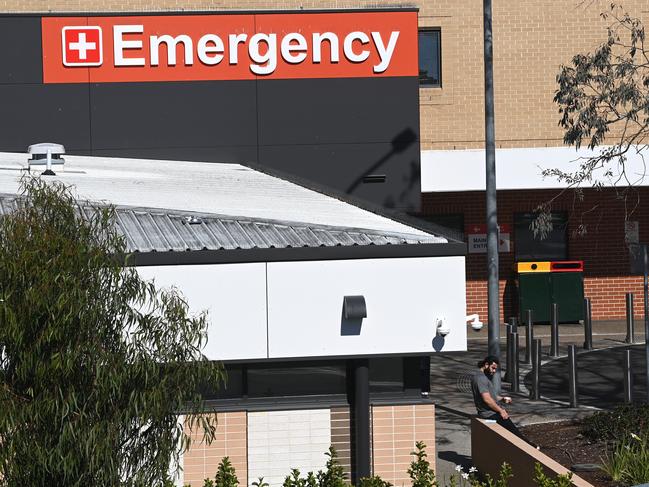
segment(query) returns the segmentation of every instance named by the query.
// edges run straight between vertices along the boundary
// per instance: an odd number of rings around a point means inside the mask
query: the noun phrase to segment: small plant
[[[537,462],[535,465],[535,471],[534,482],[540,487],[571,487],[572,483],[572,471],[565,475],[558,475],[557,477],[553,478],[548,477],[544,472],[541,464]]]
[[[370,477],[365,477],[360,479],[358,487],[391,487],[394,485],[389,482],[382,479],[378,476],[372,476]]]
[[[264,481],[264,477],[262,476],[263,477],[259,477],[257,481],[252,482],[252,486],[255,487],[270,487],[268,483]]]
[[[306,478],[301,477],[299,469],[295,469],[291,469],[291,474],[284,479],[283,487],[318,487],[318,481],[312,471],[308,473]]]
[[[507,487],[509,479],[513,476],[512,470],[510,465],[505,462],[501,466],[498,479],[494,479],[487,473],[485,481],[475,481],[471,484],[476,487]]]
[[[214,480],[208,479],[204,479],[203,487],[238,487],[239,483],[235,469],[232,465],[228,457],[226,455],[221,461],[218,466]]]
[[[611,453],[607,453],[603,461],[603,465],[602,470],[613,480],[624,484],[633,485],[649,482],[649,437],[646,432],[643,438],[632,432],[628,437],[623,439],[618,442]]]
[[[324,454],[328,457],[326,464],[325,470],[317,472],[318,487],[346,487],[347,485],[343,468],[338,461],[337,453],[334,447],[330,446],[329,451]]]
[[[410,453],[417,458],[410,464],[410,467],[407,472],[412,482],[412,487],[439,487],[435,474],[427,458],[426,447],[425,443],[421,441],[417,441],[415,444],[416,450]]]

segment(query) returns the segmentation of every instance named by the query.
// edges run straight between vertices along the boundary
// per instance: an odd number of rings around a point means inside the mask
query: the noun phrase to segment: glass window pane
[[[440,30],[421,30],[419,33],[419,77],[420,83],[435,86],[441,86],[441,50],[440,48],[441,34]]]
[[[369,360],[369,372],[370,392],[374,393],[385,392],[402,392],[404,387],[403,374],[403,358],[399,357],[391,357],[387,358],[373,358]]]
[[[281,366],[270,366],[264,367],[258,366],[248,367],[248,391],[250,397],[262,397],[331,394],[344,394],[346,390],[345,379],[347,373],[343,363],[315,366],[297,366],[293,367]]]
[[[515,256],[517,261],[546,260],[564,260],[568,258],[567,239],[567,215],[564,213],[551,213],[551,217],[553,229],[545,238],[541,238],[538,234],[536,237],[530,227],[532,221],[536,216],[532,213],[522,213],[514,215],[514,232]]]

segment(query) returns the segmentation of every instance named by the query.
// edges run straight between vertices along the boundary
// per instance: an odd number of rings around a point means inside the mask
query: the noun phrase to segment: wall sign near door
[[[467,226],[466,232],[467,236],[468,248],[469,253],[487,253],[487,224],[476,224]],[[509,224],[501,224],[499,227],[498,252],[505,253],[511,252],[510,240],[511,228]]]

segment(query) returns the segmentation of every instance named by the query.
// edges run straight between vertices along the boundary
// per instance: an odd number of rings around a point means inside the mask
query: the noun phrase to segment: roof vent
[[[56,165],[62,171],[66,160],[61,156],[65,154],[65,149],[63,145],[54,143],[39,143],[28,146],[28,154],[31,156],[28,160],[28,167],[29,171],[42,171],[42,175],[56,175],[52,168]]]

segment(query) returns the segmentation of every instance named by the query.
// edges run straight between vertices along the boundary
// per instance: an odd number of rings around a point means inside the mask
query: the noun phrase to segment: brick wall
[[[237,412],[218,413],[217,418],[218,422],[216,436],[210,446],[201,441],[203,433],[201,429],[190,430],[188,424],[185,425],[186,433],[190,435],[192,439],[191,448],[183,455],[183,473],[184,481],[183,485],[202,486],[205,478],[214,478],[219,462],[227,455],[235,469],[240,485],[247,486],[247,420],[245,411]]]
[[[349,407],[333,407],[330,412],[331,418],[331,444],[335,449],[338,455],[338,460],[342,467],[348,480],[352,479],[352,448],[351,429],[352,425],[350,411]]]
[[[415,450],[415,441],[423,441],[427,446],[426,452],[433,467],[435,466],[435,414],[434,405],[421,404],[417,405],[389,406],[372,406],[372,449],[373,475],[379,476],[397,487],[411,484],[407,471],[414,457],[410,453]]]
[[[616,319],[625,317],[625,292],[636,292],[636,303],[640,302],[642,294],[642,277],[629,276],[629,262],[628,251],[625,241],[625,219],[639,222],[640,232],[640,242],[649,242],[649,188],[638,189],[623,197],[613,189],[599,191],[592,189],[584,190],[582,201],[571,190],[561,193],[551,190],[501,191],[498,195],[498,223],[513,225],[514,212],[532,211],[541,203],[556,197],[552,204],[553,211],[565,211],[568,215],[568,258],[576,260],[584,260],[585,294],[592,299],[593,319]],[[485,197],[483,192],[467,192],[463,193],[426,193],[422,195],[422,209],[425,214],[464,214],[464,225],[485,223]],[[466,262],[467,294],[467,313],[479,313],[485,317],[487,312],[486,254],[468,254]],[[504,320],[516,312],[516,297],[513,272],[515,243],[512,233],[511,253],[500,253],[499,263],[501,314]],[[636,304],[636,316],[642,313],[641,306]],[[579,234],[580,229],[586,230],[584,234]]]
[[[511,0],[503,2],[494,2],[493,20],[494,40],[494,73],[497,146],[503,147],[561,146],[562,132],[557,126],[558,114],[552,100],[556,86],[555,77],[560,65],[567,63],[575,53],[593,49],[606,38],[605,23],[598,14],[610,4],[603,0],[584,2],[577,0]],[[482,3],[471,0],[398,0],[387,3],[391,6],[420,7],[419,22],[421,27],[440,27],[442,32],[442,88],[424,88],[420,90],[421,114],[421,149],[457,149],[482,147],[484,138],[482,25]],[[0,12],[62,12],[207,11],[285,9],[369,8],[381,7],[383,2],[355,0],[150,0],[0,0]],[[649,10],[643,0],[625,0],[624,5],[632,14],[648,21]]]

